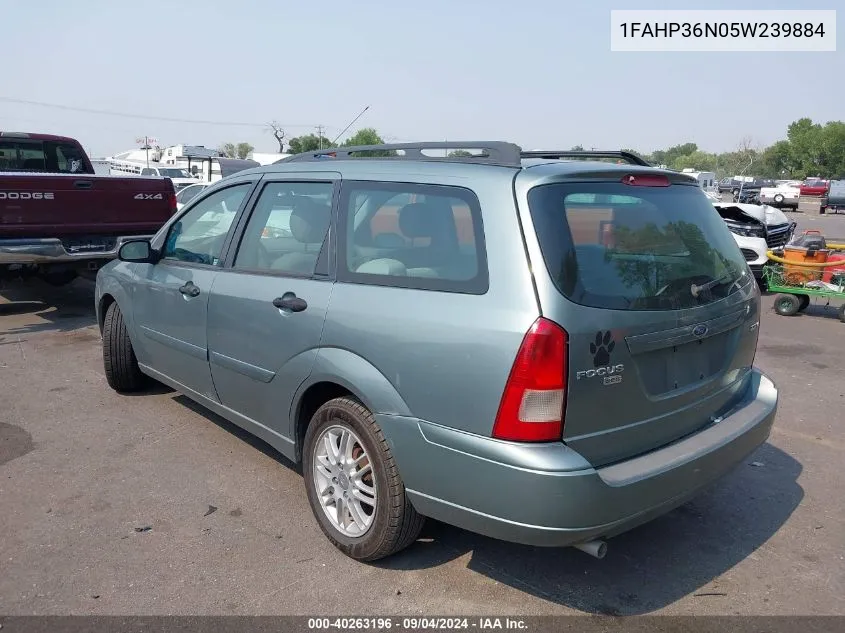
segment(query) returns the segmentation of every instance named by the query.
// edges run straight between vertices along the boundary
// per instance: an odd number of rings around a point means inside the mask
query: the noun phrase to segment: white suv
[[[754,275],[758,280],[762,278],[763,266],[768,262],[767,251],[784,246],[791,240],[797,223],[791,220],[780,210],[771,206],[742,203],[718,202],[713,205],[725,221]]]

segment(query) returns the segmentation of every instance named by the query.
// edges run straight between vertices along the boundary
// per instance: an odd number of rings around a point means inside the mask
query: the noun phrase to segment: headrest
[[[443,210],[439,207],[426,203],[411,203],[401,208],[399,212],[399,227],[403,235],[409,238],[416,238],[433,237],[434,235],[442,225]]]
[[[290,230],[292,235],[298,242],[312,244],[323,242],[330,223],[331,209],[330,205],[324,205],[304,197],[296,202],[290,217]]]

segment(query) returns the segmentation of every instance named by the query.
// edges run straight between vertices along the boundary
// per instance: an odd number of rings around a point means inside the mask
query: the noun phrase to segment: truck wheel
[[[343,397],[331,400],[320,407],[311,419],[303,442],[303,473],[309,504],[324,534],[338,549],[351,558],[362,561],[375,561],[400,551],[415,541],[424,523],[424,517],[415,511],[408,498],[390,447],[374,417],[362,404],[350,398]]]
[[[779,294],[775,297],[774,306],[776,313],[782,316],[790,316],[794,315],[799,311],[801,303],[798,297],[792,294]]]
[[[117,392],[134,392],[143,388],[146,381],[138,366],[137,360],[126,328],[122,314],[116,302],[108,307],[104,320],[103,335],[103,359],[105,373],[108,385]]]
[[[777,204],[782,204],[784,200],[784,196],[781,194],[777,194],[773,197],[773,201]]]

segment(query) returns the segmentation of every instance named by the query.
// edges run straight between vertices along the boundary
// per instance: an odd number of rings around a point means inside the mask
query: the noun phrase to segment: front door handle
[[[189,281],[187,283],[179,288],[179,292],[184,295],[190,297],[195,297],[199,295],[201,291],[193,282]]]
[[[292,312],[299,312],[304,311],[307,307],[307,302],[303,299],[298,297],[292,292],[286,292],[283,296],[275,298],[272,303],[275,307],[281,310],[286,310]]]
[[[90,189],[93,187],[93,183],[91,181],[81,180],[77,180],[73,183],[75,188],[82,189]]]

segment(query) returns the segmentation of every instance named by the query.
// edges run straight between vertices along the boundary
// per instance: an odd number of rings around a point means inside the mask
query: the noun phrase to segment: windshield
[[[629,310],[672,310],[698,306],[722,299],[751,280],[746,262],[722,219],[709,200],[697,187],[678,185],[667,187],[633,187],[617,183],[593,184],[561,184],[536,186],[528,194],[530,212],[548,271],[559,291],[574,302],[592,307]]]
[[[174,168],[160,168],[158,171],[160,176],[168,178],[190,178],[189,174],[185,170]]]

